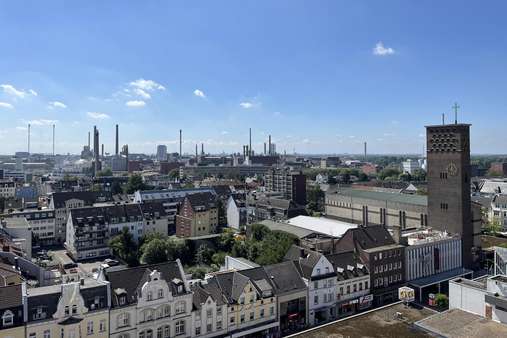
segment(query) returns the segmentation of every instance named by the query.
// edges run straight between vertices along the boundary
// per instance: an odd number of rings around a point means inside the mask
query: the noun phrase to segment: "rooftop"
[[[305,229],[335,237],[342,237],[344,233],[348,230],[357,228],[356,224],[349,223],[332,219],[322,217],[299,216],[286,220],[286,223]]]
[[[360,198],[376,200],[398,203],[409,204],[413,204],[423,206],[427,206],[427,196],[422,195],[410,194],[405,194],[393,192],[382,192],[378,191],[364,190],[348,188],[339,188],[335,193],[331,193],[326,196],[326,198],[332,197],[334,195],[338,195],[349,196],[355,198]]]

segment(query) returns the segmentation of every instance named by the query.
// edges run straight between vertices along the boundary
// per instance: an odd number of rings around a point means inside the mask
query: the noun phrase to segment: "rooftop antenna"
[[[461,107],[455,102],[453,106],[451,107],[454,109],[455,117],[455,124],[457,124],[457,119],[458,109]]]

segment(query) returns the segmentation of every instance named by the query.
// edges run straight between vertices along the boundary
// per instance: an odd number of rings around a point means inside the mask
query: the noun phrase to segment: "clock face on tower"
[[[456,176],[458,173],[458,169],[456,165],[452,162],[448,164],[447,169],[448,174],[452,176]]]

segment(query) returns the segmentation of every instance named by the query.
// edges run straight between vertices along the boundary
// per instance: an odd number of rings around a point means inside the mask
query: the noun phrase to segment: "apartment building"
[[[83,279],[78,282],[27,289],[26,326],[26,338],[43,338],[62,337],[77,338],[81,337],[100,338],[107,338],[109,334],[109,306],[108,287],[107,283],[90,279]]]
[[[81,260],[93,258],[110,256],[111,251],[107,243],[111,237],[121,232],[123,228],[128,228],[136,242],[143,236],[143,214],[138,204],[124,204],[99,207],[95,207],[75,208],[70,211],[67,226],[65,247],[70,255],[76,260]]]
[[[105,269],[100,272],[98,279],[109,282],[111,290],[110,333],[110,338],[150,338],[189,337],[193,336],[192,329],[192,316],[193,296],[185,276],[181,262],[177,261],[129,268],[119,266]]]
[[[227,335],[227,312],[227,302],[221,291],[216,279],[210,279],[192,285],[193,301],[192,323],[193,323],[192,335],[196,337],[200,337],[207,338]]]
[[[65,242],[68,216],[71,209],[80,208],[87,206],[91,206],[95,203],[100,202],[104,202],[110,200],[110,194],[105,194],[88,191],[79,191],[75,192],[56,192],[51,195],[51,199],[49,204],[49,208],[54,210],[55,214],[55,239],[57,243],[61,243]]]
[[[14,181],[10,180],[0,180],[0,198],[6,198],[4,199],[14,198],[16,194],[16,184]]]
[[[33,245],[40,245],[42,246],[55,244],[55,211],[51,209],[36,209],[32,210],[31,209],[23,211],[14,211],[10,213],[3,215],[3,217],[21,218],[25,218],[30,226],[32,230],[34,236]]]
[[[24,296],[25,284],[18,283],[14,285],[0,286],[0,337],[5,338],[25,338],[24,311],[23,311],[26,299]]]
[[[226,210],[227,218],[227,225],[232,228],[238,230],[247,225],[247,211],[246,200],[244,195],[235,194],[230,196],[227,202]]]
[[[347,251],[328,255],[325,256],[332,264],[337,276],[336,291],[337,289],[337,316],[343,316],[350,315],[358,311],[370,308],[373,298],[370,294],[370,276],[367,268],[362,262],[359,256],[353,251]]]
[[[336,318],[336,280],[337,276],[333,266],[329,260],[322,254],[293,245],[286,254],[285,259],[294,262],[300,274],[307,286],[308,290],[308,308],[309,312],[308,321],[309,325],[317,325],[331,320]]]
[[[176,218],[176,235],[180,237],[192,237],[208,235],[214,233],[216,233],[218,225],[218,207],[216,195],[208,192],[201,193],[197,193],[186,196]]]
[[[375,305],[379,305],[393,301],[397,299],[398,288],[404,284],[405,278],[405,248],[403,245],[396,243],[386,228],[382,226],[368,226],[348,230],[338,241],[335,245],[335,252],[352,251],[357,252],[361,260],[369,271],[370,280],[369,285],[374,298]]]
[[[278,192],[282,193],[283,197],[286,199],[291,200],[300,205],[306,205],[306,176],[300,171],[294,171],[289,168],[272,168],[274,169],[269,169],[265,175],[265,186],[267,191]]]
[[[490,221],[494,222],[498,222],[504,232],[507,228],[507,195],[501,194],[496,194],[491,201],[488,213],[488,217]]]
[[[268,338],[278,337],[279,325],[277,313],[277,299],[271,279],[262,267],[250,269],[216,274],[210,279],[208,283],[217,283],[227,303],[227,324],[228,336],[232,338],[241,337],[251,338],[260,336]]]
[[[301,215],[306,215],[305,207],[297,204],[291,200],[279,197],[262,195],[261,196],[255,195],[247,195],[247,219],[248,223],[253,223],[265,220],[281,221]]]

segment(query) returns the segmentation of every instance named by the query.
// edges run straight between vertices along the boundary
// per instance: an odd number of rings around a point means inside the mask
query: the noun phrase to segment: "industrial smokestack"
[[[90,150],[90,132],[88,132],[88,147]]]
[[[115,147],[115,155],[118,155],[119,153],[119,126],[120,125],[116,124],[116,130]]]
[[[249,128],[249,150],[248,155],[251,156],[252,154],[252,139],[251,128]]]
[[[367,157],[367,142],[364,142],[364,160],[366,163]]]
[[[28,154],[30,154],[30,138],[31,126],[32,125],[28,124]]]
[[[180,128],[179,133],[179,155],[181,158],[182,154],[182,131]]]
[[[269,135],[268,142],[269,147],[268,149],[269,155],[272,155],[272,146],[271,139],[271,135]]]
[[[52,135],[53,133],[52,142],[52,153],[54,157],[55,155],[55,124],[53,124],[52,129]]]
[[[266,155],[266,142],[264,142],[264,155]]]
[[[102,144],[101,147],[101,157],[104,157],[104,144]]]
[[[204,145],[205,144],[201,143],[201,154],[204,155],[205,154],[204,151]]]

